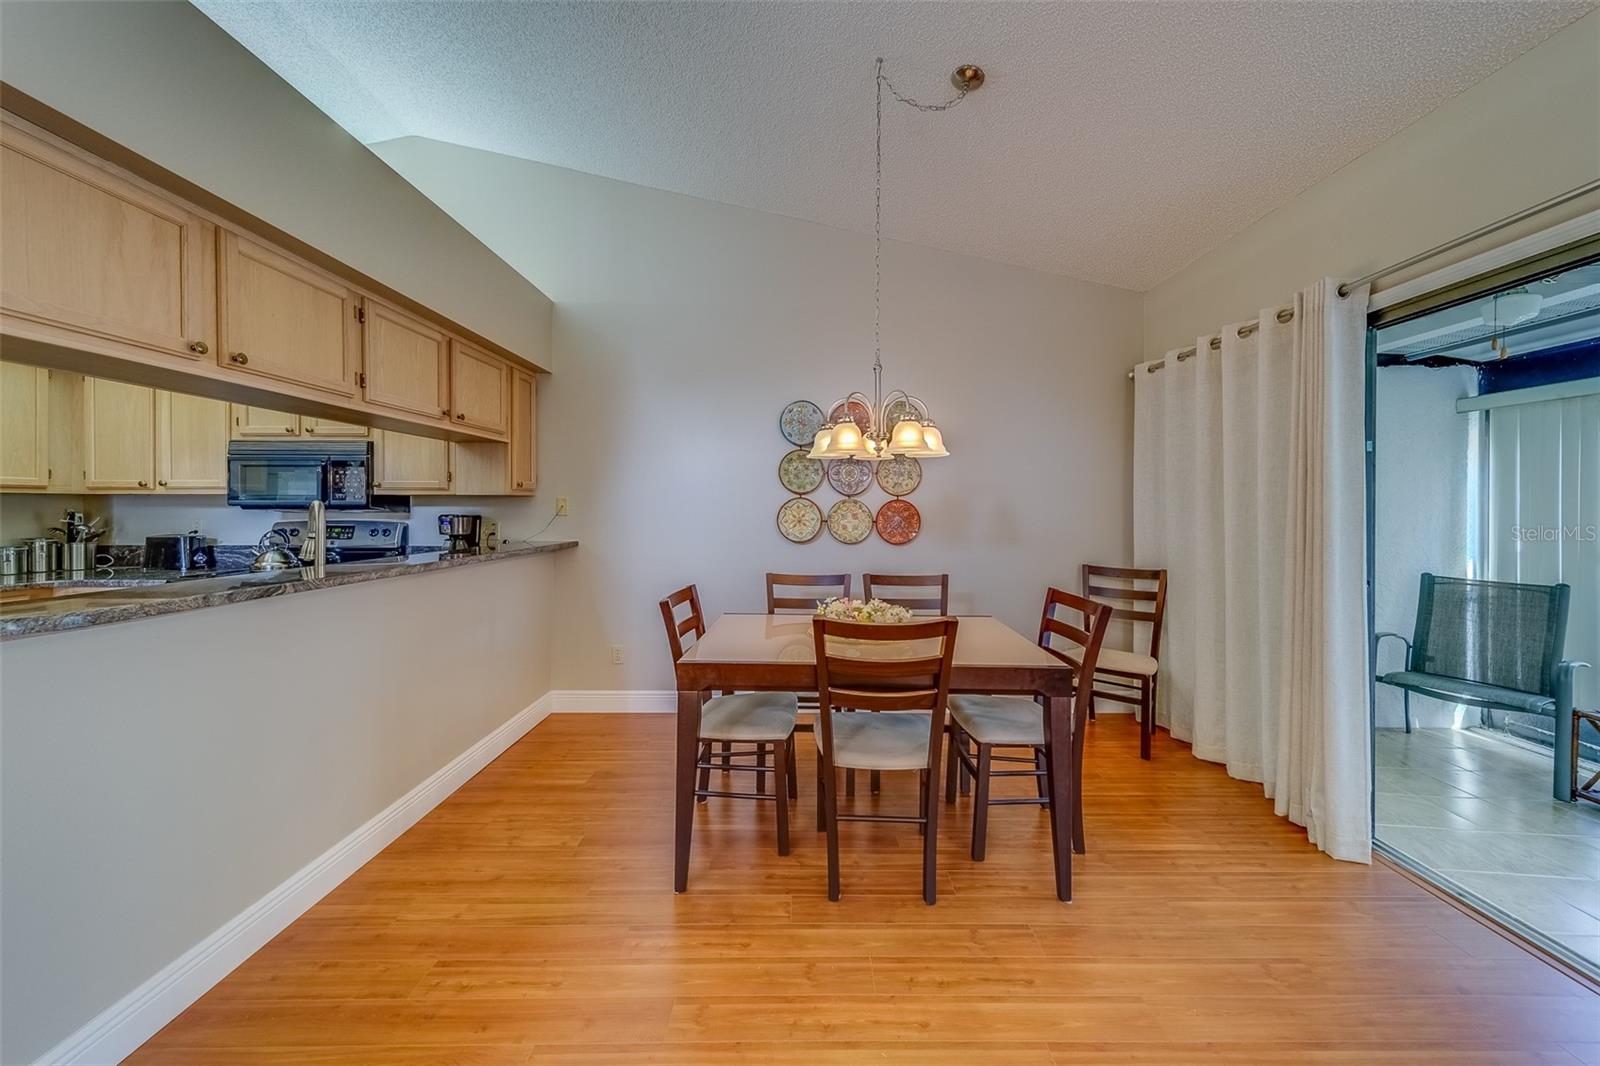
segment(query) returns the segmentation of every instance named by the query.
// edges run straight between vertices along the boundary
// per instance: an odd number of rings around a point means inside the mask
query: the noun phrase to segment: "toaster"
[[[143,556],[143,566],[148,569],[171,570],[186,573],[192,570],[214,570],[216,565],[215,551],[211,540],[196,532],[146,537]]]

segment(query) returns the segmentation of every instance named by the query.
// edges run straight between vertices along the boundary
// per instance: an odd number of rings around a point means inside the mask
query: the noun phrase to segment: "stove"
[[[326,523],[328,562],[352,562],[389,557],[402,557],[407,554],[409,543],[408,522],[386,520],[331,520]],[[306,522],[302,519],[274,523],[272,528],[288,535],[291,550],[298,551],[305,537]]]

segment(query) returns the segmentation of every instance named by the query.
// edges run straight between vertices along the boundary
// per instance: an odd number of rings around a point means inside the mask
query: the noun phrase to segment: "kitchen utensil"
[[[258,541],[257,547],[258,553],[250,566],[250,570],[257,572],[292,568],[300,566],[298,555],[290,549],[289,535],[287,531],[275,527],[266,531]]]
[[[28,549],[22,545],[0,546],[0,576],[17,576],[28,572]]]
[[[92,545],[85,541],[80,540],[67,542],[64,546],[64,569],[69,572],[76,573],[82,573],[93,567],[95,554]]]

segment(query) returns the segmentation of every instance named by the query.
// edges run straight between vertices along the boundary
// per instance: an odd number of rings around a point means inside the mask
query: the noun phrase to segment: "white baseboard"
[[[555,690],[550,693],[553,713],[676,713],[677,693],[672,690]]]
[[[556,693],[549,693],[524,709],[224,925],[43,1055],[37,1062],[52,1064],[115,1064],[137,1048],[254,953],[550,714]]]

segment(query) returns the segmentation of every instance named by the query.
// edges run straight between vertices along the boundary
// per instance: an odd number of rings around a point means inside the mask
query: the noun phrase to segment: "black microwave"
[[[293,444],[273,442],[231,441],[228,453],[228,504],[248,509],[300,509],[319,499],[330,509],[365,509],[371,505],[372,444],[368,442]]]

